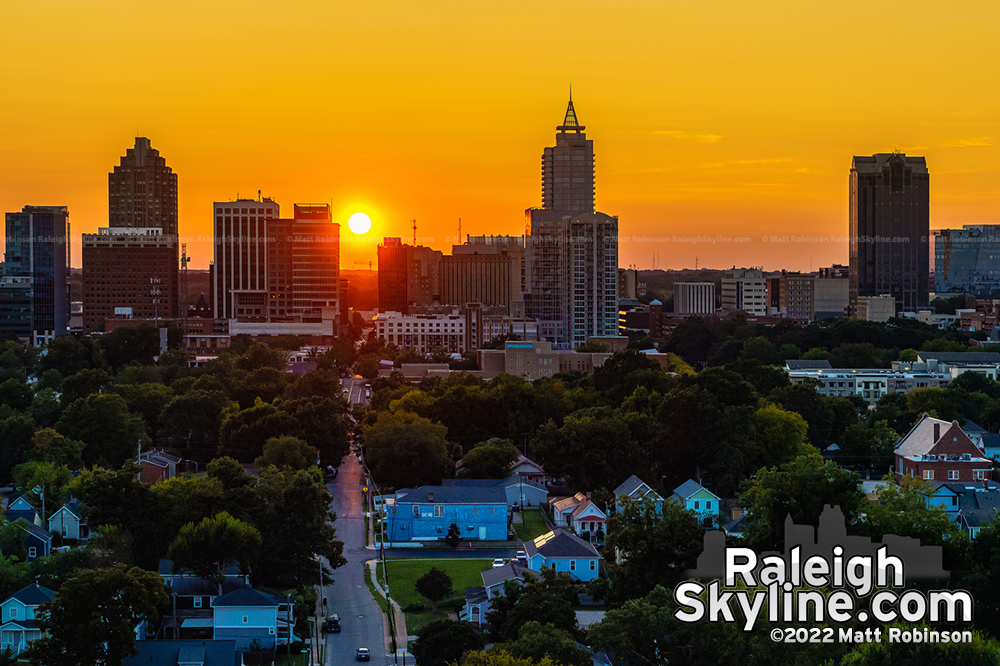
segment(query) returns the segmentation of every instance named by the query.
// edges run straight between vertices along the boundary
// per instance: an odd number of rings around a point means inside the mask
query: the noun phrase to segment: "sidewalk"
[[[405,652],[408,657],[410,656],[406,649],[408,645],[408,636],[405,623],[405,615],[401,609],[395,601],[391,601],[391,612],[392,610],[396,629],[396,640],[397,652],[401,655]],[[367,561],[366,565],[369,569],[374,586],[381,596],[385,599],[385,591],[377,577],[377,567],[378,559]],[[383,612],[383,622],[385,642],[385,654],[392,654],[392,642],[390,639],[390,633],[388,619]]]

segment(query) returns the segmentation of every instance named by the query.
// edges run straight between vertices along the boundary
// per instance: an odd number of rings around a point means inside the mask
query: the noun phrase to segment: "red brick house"
[[[990,479],[993,467],[992,463],[962,429],[957,421],[949,422],[933,418],[925,413],[921,419],[899,443],[895,451],[897,483],[905,476],[919,478],[934,482],[974,482]]]

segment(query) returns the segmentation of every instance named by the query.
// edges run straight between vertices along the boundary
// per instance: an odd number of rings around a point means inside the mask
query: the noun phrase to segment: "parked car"
[[[515,560],[520,563],[526,566],[528,562],[528,559],[525,550],[518,550],[515,555]]]
[[[337,633],[341,631],[340,620],[338,614],[332,614],[326,618],[324,625],[325,631],[329,633]]]
[[[493,560],[492,567],[496,568],[504,566],[505,562],[502,558],[497,558]]]
[[[370,661],[370,652],[368,648],[362,648],[357,649],[356,657],[356,661]]]

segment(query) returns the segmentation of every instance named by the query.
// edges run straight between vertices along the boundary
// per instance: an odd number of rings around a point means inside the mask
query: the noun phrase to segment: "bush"
[[[414,613],[421,612],[425,610],[425,605],[418,603],[413,603],[402,609],[405,612],[410,612]]]

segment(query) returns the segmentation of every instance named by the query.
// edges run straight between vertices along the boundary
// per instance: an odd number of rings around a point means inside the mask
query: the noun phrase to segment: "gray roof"
[[[242,663],[242,655],[237,652],[235,640],[158,640],[154,641],[135,641],[135,648],[138,652],[137,656],[124,658],[121,666],[178,666],[178,664],[198,664],[202,666],[236,666]]]
[[[525,543],[526,554],[530,557],[540,553],[545,558],[558,557],[601,557],[592,544],[569,532],[563,528],[558,527],[552,531],[533,540]]]
[[[44,529],[33,523],[28,523],[24,529],[32,535],[42,541],[52,541],[52,534]]]
[[[521,477],[520,475],[513,475],[503,479],[446,479],[442,480],[442,486],[461,487],[501,487],[505,488],[519,485],[519,481],[526,486],[531,486],[543,490],[547,490],[545,486],[535,481]]]
[[[869,174],[880,173],[884,167],[897,153],[881,153],[870,156],[853,156],[853,167],[858,173]],[[913,173],[928,174],[925,158],[918,156],[907,156],[904,154],[898,154],[913,171]]]
[[[496,584],[516,579],[524,579],[525,575],[530,575],[536,578],[538,577],[538,573],[529,569],[522,565],[514,562],[508,562],[501,567],[491,568],[481,573],[482,580],[485,587],[491,587]]]
[[[824,369],[832,369],[832,366],[828,360],[786,360],[786,367],[790,370]]]
[[[924,362],[931,360],[954,364],[989,364],[1000,363],[1000,352],[918,352],[918,360]]]
[[[220,596],[217,584],[213,581],[196,577],[184,576],[172,579],[167,585],[177,596],[207,596],[211,597]],[[222,583],[222,595],[238,589],[250,587],[242,578],[225,578]]]
[[[645,485],[643,481],[633,474],[626,480],[622,483],[614,490],[614,494],[616,497],[620,495],[627,495],[631,496],[640,486]]]
[[[506,492],[502,487],[494,486],[423,486],[409,491],[404,495],[396,501],[401,504],[506,504]]]
[[[465,600],[466,604],[472,605],[484,603],[488,600],[487,593],[484,587],[466,587]]]
[[[229,592],[214,599],[212,602],[212,607],[276,607],[285,601],[266,593],[247,587]]]
[[[34,582],[33,584],[23,588],[8,597],[7,599],[15,599],[26,605],[36,605],[47,602],[53,601],[56,593],[52,590],[41,586]]]
[[[704,486],[691,479],[689,479],[674,490],[674,494],[685,500],[701,490],[707,490]]]
[[[181,576],[197,578],[190,570],[182,569],[174,572],[174,562],[170,559],[162,558],[159,560],[157,572],[162,576]],[[227,578],[241,578],[245,575],[241,571],[239,565],[230,565],[223,571],[223,576]]]

